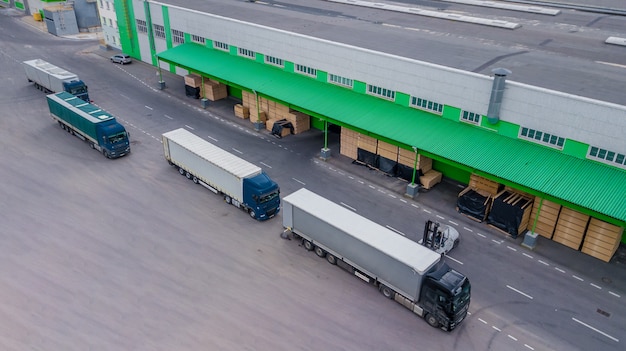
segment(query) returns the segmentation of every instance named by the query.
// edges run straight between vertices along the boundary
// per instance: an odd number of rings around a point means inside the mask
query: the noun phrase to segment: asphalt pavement
[[[626,245],[621,245],[611,261],[607,263],[580,252],[539,236],[536,247],[532,251],[522,246],[523,236],[514,239],[495,230],[482,223],[472,223],[484,232],[489,232],[504,239],[511,245],[516,245],[522,250],[527,250],[535,256],[539,255],[559,266],[566,267],[571,271],[590,280],[601,281],[605,286],[613,291],[620,291],[626,295]],[[399,194],[403,194],[406,188],[407,182],[386,175],[378,171],[367,167],[354,164],[352,160],[339,154],[339,146],[338,135],[328,141],[333,156],[326,161],[336,168]],[[440,212],[449,214],[455,212],[457,194],[466,186],[445,178],[442,182],[429,190],[421,190],[415,199],[418,203]],[[212,113],[234,122],[239,123],[246,128],[254,129],[252,124],[247,120],[243,120],[234,116],[234,105],[241,102],[235,99],[229,98],[224,100],[209,103],[207,108]],[[201,102],[185,96],[183,78],[169,72],[163,71],[163,76],[168,94],[193,105],[197,101],[197,106],[201,109]],[[599,7],[626,10],[626,0],[559,0],[548,2],[553,3]],[[93,52],[107,58],[118,52],[114,50],[107,50],[95,44]],[[78,40],[92,40],[100,38],[98,33],[83,33],[69,38]],[[22,20],[32,26],[46,32],[45,28],[41,22],[37,22],[30,16],[22,16]],[[520,0],[509,2],[542,3],[547,5],[548,1],[537,2]],[[154,87],[158,89],[158,83],[155,75]],[[287,138],[298,138],[300,135],[291,135]],[[146,64],[139,61],[132,64]],[[270,133],[263,129],[260,133]],[[456,214],[460,218],[464,217],[460,214]]]

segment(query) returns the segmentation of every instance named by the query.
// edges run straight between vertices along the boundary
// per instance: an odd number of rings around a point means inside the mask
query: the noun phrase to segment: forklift
[[[460,240],[458,231],[450,226],[446,225],[441,225],[440,223],[427,220],[425,224],[423,236],[419,243],[420,244],[440,254],[446,254],[458,245]]]

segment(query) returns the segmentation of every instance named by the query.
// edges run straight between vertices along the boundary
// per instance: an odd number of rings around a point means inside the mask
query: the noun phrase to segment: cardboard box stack
[[[241,104],[237,104],[234,106],[234,110],[235,116],[236,116],[240,118],[245,119],[249,118],[250,114],[249,108]]]
[[[563,206],[560,212],[553,237],[553,240],[571,248],[575,250],[579,250],[585,232],[590,218],[590,216],[581,213]]]
[[[202,78],[201,76],[194,74],[189,74],[184,76],[185,85],[189,86],[193,88],[197,88],[201,86]]]
[[[415,152],[412,150],[407,150],[399,147],[398,152],[398,162],[399,164],[413,168],[413,167],[415,163]],[[419,159],[418,162],[419,164]]]
[[[310,129],[310,116],[300,112],[291,109],[287,106],[260,96],[258,98],[258,110],[265,118],[261,118],[262,121],[271,121],[268,123],[266,122],[266,129],[271,131],[274,123],[281,120],[285,119],[293,125],[294,134],[298,134]],[[246,91],[242,91],[242,106],[249,108],[250,118],[250,122],[256,122],[257,108],[257,97],[252,93]]]
[[[298,111],[291,110],[285,118],[292,123],[294,130],[294,134],[298,134],[310,129],[310,116]],[[283,106],[285,105],[280,105]]]
[[[398,157],[398,150],[399,150],[398,146],[393,145],[386,142],[382,141],[379,140],[377,146],[377,154],[382,157],[386,158],[393,161],[397,161]]]
[[[340,141],[340,154],[348,157],[354,160],[356,160],[358,156],[357,154],[358,142],[359,133],[350,129],[341,126]]]
[[[502,190],[503,186],[496,182],[477,175],[475,174],[471,174],[470,179],[469,185],[471,188],[484,191],[493,196],[495,196]]]
[[[442,178],[442,173],[432,169],[432,159],[431,159],[420,154],[418,158],[418,167],[421,171],[423,175],[419,177],[420,182],[425,189],[430,189],[435,185],[441,182]]]
[[[620,243],[624,228],[619,227],[602,221],[595,218],[591,218],[585,237],[581,251],[596,258],[609,262],[612,257],[615,253]]]
[[[204,77],[204,95],[207,99],[211,101],[215,101],[223,99],[228,96],[228,91],[226,85],[209,79]]]
[[[552,238],[561,209],[561,205],[555,203],[538,197],[535,198],[527,229],[532,231],[534,225],[534,232],[546,238],[551,239]],[[539,212],[539,216],[537,218],[537,212]],[[541,204],[541,210],[538,209]],[[535,217],[536,219],[536,225],[535,222]]]
[[[357,143],[357,148],[359,148],[375,154],[377,151],[378,140],[372,137],[364,135],[359,133]]]

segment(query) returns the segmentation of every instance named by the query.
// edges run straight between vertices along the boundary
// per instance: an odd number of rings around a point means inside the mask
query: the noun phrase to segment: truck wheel
[[[226,195],[224,197],[224,201],[228,204],[232,204],[232,200],[230,196]]]
[[[178,172],[179,170],[179,174],[184,175],[185,175],[185,171],[184,169],[179,167]]]
[[[314,245],[309,240],[303,239],[303,244],[304,248],[308,251],[310,251],[314,249]]]
[[[335,265],[337,264],[337,258],[333,255],[329,253],[326,254],[326,259],[330,264]]]
[[[192,180],[195,184],[199,184],[199,181],[197,177],[195,176],[193,176]]]
[[[379,286],[379,290],[383,295],[385,297],[389,299],[391,299],[394,297],[395,293],[395,291],[384,284],[380,284]]]
[[[315,253],[320,257],[325,257],[326,253],[323,249],[318,246],[316,246],[315,249]]]
[[[251,218],[256,219],[256,214],[254,210],[252,209],[250,209],[249,212],[248,212]]]
[[[103,154],[106,158],[110,158],[110,157],[109,153],[105,150],[103,150]]]
[[[427,323],[431,326],[435,328],[439,328],[440,327],[440,323],[439,322],[435,316],[431,314],[426,314],[426,316],[424,317]]]
[[[191,179],[192,177],[192,176],[189,172],[185,172],[185,175],[187,179]]]

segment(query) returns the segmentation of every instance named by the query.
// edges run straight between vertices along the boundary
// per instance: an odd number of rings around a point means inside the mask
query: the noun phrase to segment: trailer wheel
[[[379,290],[383,295],[385,297],[389,299],[392,299],[394,296],[395,295],[395,291],[384,284],[381,283],[379,286]]]
[[[310,251],[314,249],[314,245],[309,240],[303,239],[303,244],[304,248],[308,251]]]
[[[440,327],[440,323],[439,322],[435,316],[431,314],[426,314],[424,318],[429,325],[435,328],[439,328]]]
[[[224,195],[224,201],[228,204],[232,204],[232,200],[230,196],[226,195]]]
[[[95,144],[92,142],[89,143],[91,148],[94,149],[95,149]]]
[[[199,184],[199,181],[197,177],[195,176],[193,176],[192,180],[195,184]]]
[[[331,253],[327,253],[326,256],[326,260],[332,265],[336,265],[337,263],[337,258],[333,255]]]
[[[179,174],[183,175],[185,174],[185,170],[182,168],[180,167],[178,168]]]
[[[315,249],[315,253],[320,257],[324,257],[326,256],[326,252],[321,248],[318,246],[316,246]]]
[[[187,172],[185,172],[185,175],[187,179],[191,179],[192,177],[191,173]]]

